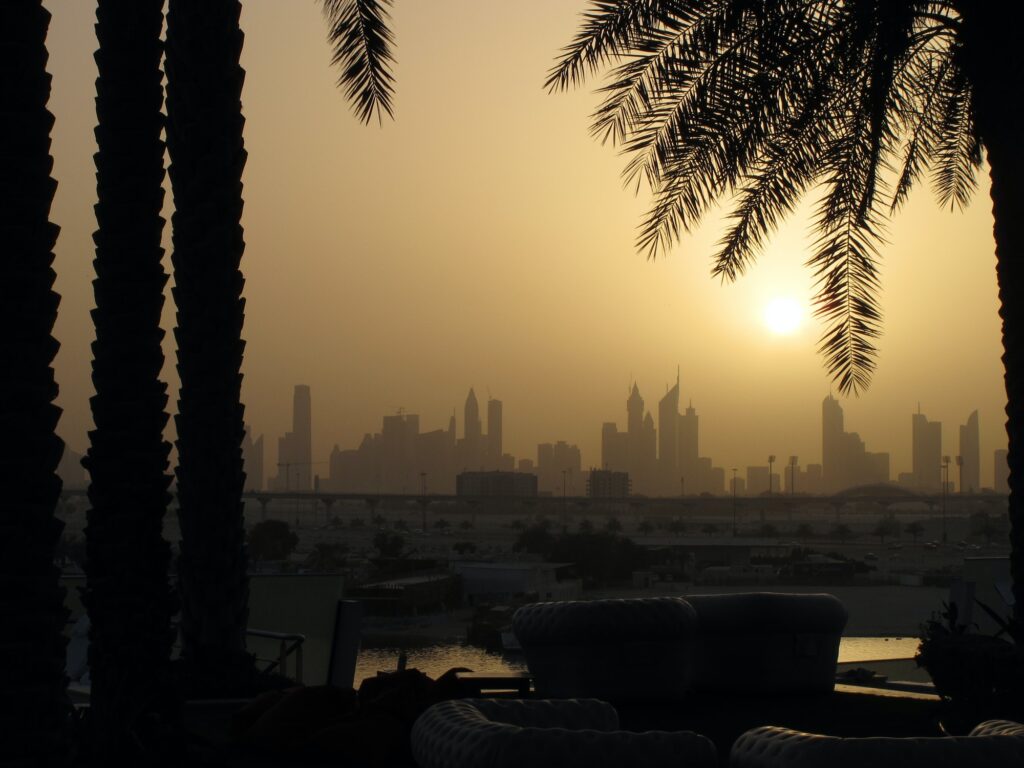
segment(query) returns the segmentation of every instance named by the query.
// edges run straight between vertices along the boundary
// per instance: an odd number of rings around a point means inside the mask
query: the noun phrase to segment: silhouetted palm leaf
[[[393,76],[390,70],[394,62],[391,50],[394,40],[388,24],[389,16],[387,10],[392,0],[323,0],[323,8],[329,24],[329,39],[334,49],[331,63],[340,66],[338,86],[344,88],[346,96],[353,105],[360,120],[368,123],[375,114],[380,122],[383,112],[392,117]]]
[[[808,191],[823,190],[816,221],[820,234],[809,262],[817,277],[816,313],[827,323],[819,344],[827,366],[843,392],[858,392],[868,385],[876,362],[873,341],[880,333],[881,312],[877,300],[877,247],[886,216],[898,208],[919,176],[932,166],[940,201],[964,206],[973,190],[982,150],[961,60],[955,51],[960,21],[951,2],[840,0],[593,0],[578,33],[548,77],[548,89],[568,88],[608,65],[613,65],[591,128],[597,137],[620,145],[630,157],[623,176],[631,186],[646,181],[653,191],[653,206],[639,229],[638,246],[652,257],[663,254],[713,206],[725,199],[733,201],[727,230],[714,261],[713,274],[732,281],[751,265],[768,237]],[[892,168],[900,169],[891,190]]]

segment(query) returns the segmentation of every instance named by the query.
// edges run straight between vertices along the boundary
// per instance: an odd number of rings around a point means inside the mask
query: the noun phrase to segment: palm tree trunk
[[[975,112],[989,162],[996,252],[1005,375],[1009,478],[1010,565],[1015,602],[1014,618],[1018,626],[1024,628],[1024,152],[1021,148],[1024,125],[1016,93],[1024,79],[1024,60],[1020,55],[1019,31],[1024,28],[1024,9],[1021,4],[964,1],[956,5],[963,19],[964,60],[974,89]]]
[[[83,598],[91,620],[89,659],[92,683],[90,719],[97,759],[122,762],[147,739],[140,731],[143,716],[173,713],[174,697],[168,694],[172,639],[171,618],[177,607],[169,582],[170,547],[161,534],[169,496],[168,445],[162,434],[168,419],[166,385],[159,379],[163,363],[161,317],[167,276],[162,266],[163,142],[162,42],[163,0],[98,0],[96,30],[99,46],[97,54],[97,219],[93,318],[95,326],[92,413],[95,424],[85,465],[90,474],[86,537],[87,583]]]
[[[166,51],[169,170],[174,195],[173,236],[174,295],[177,306],[178,369],[181,383],[177,419],[179,463],[177,471],[181,534],[179,572],[182,612],[183,656],[196,668],[212,670],[252,665],[244,649],[248,610],[248,583],[241,494],[244,481],[241,447],[243,435],[243,407],[240,403],[243,311],[241,261],[243,249],[241,176],[246,157],[242,136],[241,94],[244,72],[238,63],[244,38],[239,26],[239,0],[169,0]]]
[[[53,118],[47,109],[50,87],[47,63],[46,37],[50,16],[39,0],[11,0],[0,4],[0,182],[0,372],[0,545],[0,721],[3,733],[0,754],[15,763],[57,765],[66,761],[69,745],[70,703],[66,692],[64,624],[67,616],[53,552],[64,525],[53,515],[62,489],[56,470],[64,445],[54,433],[61,411],[53,402],[58,392],[51,363],[59,345],[51,336],[60,297],[54,292],[53,249],[59,229],[48,220],[56,183],[51,177],[50,136]]]

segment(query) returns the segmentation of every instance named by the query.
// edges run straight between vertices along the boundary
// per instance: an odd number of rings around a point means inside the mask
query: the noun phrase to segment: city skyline
[[[561,472],[569,471],[574,492],[582,489],[583,476],[590,468],[628,472],[634,493],[653,496],[730,492],[734,468],[740,493],[756,493],[757,488],[827,494],[857,486],[888,482],[922,493],[938,493],[942,488],[942,463],[949,458],[948,481],[952,488],[974,490],[1000,488],[998,448],[989,458],[990,472],[982,475],[978,410],[971,411],[962,424],[950,425],[944,433],[957,443],[942,443],[942,423],[928,418],[919,405],[906,425],[912,444],[909,468],[893,462],[889,451],[869,451],[857,432],[848,431],[842,404],[831,393],[822,400],[818,451],[801,455],[782,451],[744,463],[700,454],[699,412],[691,399],[683,414],[679,410],[681,379],[677,379],[657,404],[657,426],[636,381],[623,402],[626,429],[620,432],[616,422],[601,423],[601,453],[595,462],[586,459],[573,435],[550,436],[521,455],[502,452],[504,401],[488,396],[486,429],[474,387],[470,387],[463,404],[461,427],[453,409],[445,427],[421,433],[421,415],[401,408],[394,414],[382,414],[380,431],[370,430],[349,445],[336,441],[328,457],[320,460],[305,447],[312,444],[311,393],[309,385],[294,385],[292,430],[277,438],[278,461],[264,454],[264,434],[254,439],[249,425],[245,445],[247,466],[278,467],[278,475],[265,474],[264,486],[271,490],[415,492],[430,478],[429,492],[454,493],[456,473],[467,471],[515,471],[537,473],[541,491],[554,492],[570,481]],[[281,480],[282,467],[291,468],[293,481]]]

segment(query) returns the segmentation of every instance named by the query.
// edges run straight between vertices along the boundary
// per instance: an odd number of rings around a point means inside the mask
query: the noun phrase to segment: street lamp
[[[956,465],[958,466],[958,472],[959,476],[958,481],[958,494],[963,496],[963,458],[961,455],[957,455],[955,458]]]
[[[791,477],[790,480],[790,490],[791,496],[795,494],[795,471],[798,464],[798,457],[794,455],[789,456],[790,473]]]
[[[950,456],[942,456],[942,466],[944,475],[942,492],[942,538],[943,544],[947,544],[946,513],[946,502],[948,491],[948,475],[950,460]]]
[[[737,468],[731,468],[732,474],[732,492],[733,500],[732,498],[733,516],[733,537],[737,537],[737,510],[736,497],[737,483],[736,478]]]
[[[768,496],[770,497],[772,492],[773,480],[772,470],[776,457],[775,455],[768,455],[769,473],[769,479]]]

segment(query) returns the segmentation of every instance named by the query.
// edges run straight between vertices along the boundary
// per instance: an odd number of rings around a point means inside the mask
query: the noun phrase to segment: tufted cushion
[[[849,768],[868,766],[872,768],[972,768],[976,766],[988,768],[1018,768],[1024,764],[1024,726],[1003,721],[991,721],[980,725],[969,737],[917,738],[841,738],[800,732],[772,726],[754,729],[743,734],[733,745],[729,760],[731,768]]]
[[[766,634],[779,633],[823,633],[841,635],[848,618],[848,613],[842,602],[831,594],[795,594],[759,592],[721,595],[688,595],[685,600],[695,609],[700,634],[705,635],[755,631]]]
[[[694,625],[694,610],[682,599],[668,597],[530,604],[519,609],[513,618],[513,628],[520,642],[538,694],[554,698],[591,697],[616,702],[643,701],[678,701],[685,696],[692,673]]]
[[[740,691],[764,693],[825,693],[833,690],[840,638],[847,619],[846,609],[836,597],[825,594],[744,593],[731,595],[693,595],[686,598],[694,608],[698,624],[694,687],[704,692]]]
[[[589,768],[608,768],[639,764],[652,768],[687,766],[712,768],[717,765],[716,749],[707,738],[688,732],[658,732],[632,733],[617,730],[617,716],[611,705],[595,700],[537,701],[465,699],[437,703],[417,719],[412,732],[413,755],[421,768],[533,768],[585,766]]]
[[[576,643],[594,644],[646,640],[688,640],[694,635],[695,612],[686,600],[670,597],[535,603],[518,608],[513,618],[513,629],[520,643],[534,645]]]

